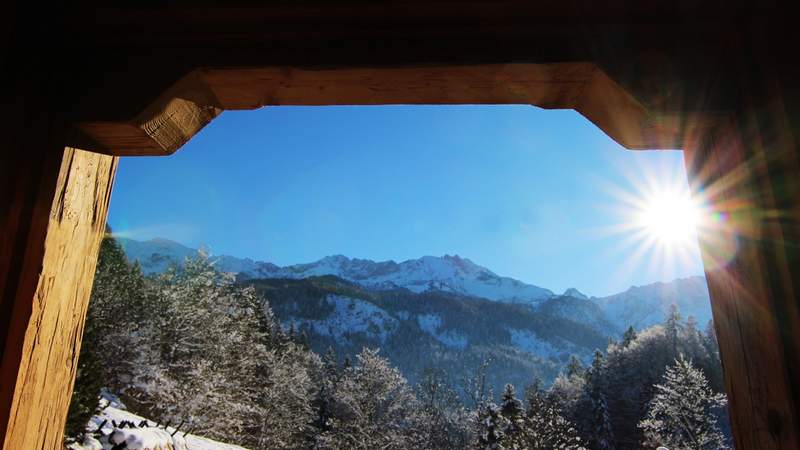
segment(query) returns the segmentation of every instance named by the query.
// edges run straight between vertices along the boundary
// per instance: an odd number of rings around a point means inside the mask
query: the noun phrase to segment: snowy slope
[[[590,325],[596,325],[596,329],[608,333],[626,329],[629,325],[642,329],[662,321],[671,304],[677,304],[684,317],[692,315],[702,327],[711,317],[710,303],[705,279],[699,276],[643,286],[633,287],[624,292],[606,297],[589,297],[574,288],[568,289],[559,297],[550,290],[498,275],[488,269],[456,255],[439,257],[429,256],[401,262],[389,261],[376,262],[370,260],[350,258],[341,255],[329,256],[312,263],[281,267],[271,263],[224,255],[211,257],[218,269],[252,279],[274,279],[278,278],[301,279],[317,276],[332,275],[370,289],[385,290],[401,287],[416,293],[437,290],[497,301],[545,306],[550,298],[573,299],[591,301],[601,309],[599,313],[583,302],[561,300],[562,316]],[[156,239],[145,241],[118,238],[129,259],[139,261],[145,274],[163,272],[171,264],[179,264],[187,257],[196,256],[199,251],[166,239]]]
[[[631,325],[640,330],[663,321],[665,316],[669,311],[671,304],[676,304],[683,317],[693,316],[702,328],[711,318],[710,299],[706,282],[704,277],[697,276],[688,278],[678,279],[668,283],[656,283],[643,286],[634,286],[624,292],[606,297],[592,299],[603,311],[608,319],[619,328],[624,329]]]
[[[589,297],[578,290],[579,289],[573,288],[569,288],[561,295],[565,297],[570,297],[580,299],[587,300],[590,298]]]
[[[147,450],[157,448],[167,448],[165,444],[172,444],[175,450],[248,450],[243,447],[223,443],[191,434],[175,433],[174,428],[169,427],[165,430],[157,427],[154,422],[148,421],[149,427],[116,429],[111,425],[113,421],[117,422],[128,421],[138,425],[144,418],[124,410],[109,406],[100,413],[92,417],[88,426],[89,431],[95,431],[104,421],[103,434],[109,437],[96,439],[91,436],[81,444],[71,444],[68,448],[72,450],[103,450],[110,449],[113,445],[108,443],[109,438],[116,442],[127,441],[126,450]]]
[[[157,238],[145,241],[141,241],[125,238],[117,237],[116,239],[123,249],[127,257],[131,261],[137,261],[141,264],[142,271],[146,274],[160,273],[165,271],[170,265],[179,263],[183,261],[188,257],[197,257],[198,251],[167,239]]]
[[[616,337],[622,334],[625,328],[623,328],[611,321],[605,311],[594,302],[576,290],[570,289],[561,296],[555,296],[541,303],[536,310],[548,316],[559,317],[571,320],[586,325],[603,334],[610,337]]]
[[[500,276],[485,268],[457,255],[439,257],[429,256],[401,262],[389,261],[376,262],[337,255],[327,257],[312,263],[280,267],[271,263],[227,256],[212,256],[216,267],[222,271],[235,273],[245,278],[262,279],[280,278],[301,279],[316,276],[332,275],[374,289],[405,288],[417,293],[432,290],[438,290],[506,302],[535,303],[553,296],[552,291],[510,278]],[[163,272],[170,264],[181,263],[186,257],[196,255],[198,251],[165,239],[156,239],[148,241],[137,241],[129,239],[119,239],[129,259],[139,261],[145,274]]]
[[[398,327],[398,320],[382,309],[364,300],[340,295],[330,295],[325,298],[326,305],[332,306],[332,311],[323,319],[308,319],[294,318],[285,322],[293,325],[298,329],[305,327],[320,335],[331,337],[335,341],[341,344],[350,334],[363,333],[383,343],[389,334],[395,331]]]

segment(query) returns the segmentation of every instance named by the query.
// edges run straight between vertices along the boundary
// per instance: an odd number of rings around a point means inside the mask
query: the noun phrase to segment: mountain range
[[[320,276],[334,276],[372,290],[406,289],[412,292],[440,291],[506,303],[516,303],[538,307],[551,298],[570,298],[573,302],[564,301],[561,307],[564,315],[577,319],[584,315],[592,315],[591,320],[606,326],[610,325],[609,331],[620,332],[629,326],[641,329],[660,323],[672,304],[676,304],[684,317],[693,316],[702,326],[711,319],[710,302],[705,277],[697,276],[633,287],[621,293],[602,297],[590,297],[572,287],[559,295],[548,289],[499,275],[459,255],[427,256],[402,262],[388,261],[377,262],[338,255],[325,257],[315,262],[281,267],[272,263],[224,255],[211,257],[219,271],[235,273],[240,279],[302,279]],[[160,238],[143,241],[117,237],[130,261],[138,261],[145,275],[163,272],[171,265],[181,263],[185,258],[198,255],[199,251],[171,240]]]
[[[549,383],[572,354],[588,364],[595,349],[604,349],[610,339],[618,339],[629,325],[640,330],[662,322],[671,305],[676,304],[684,316],[693,316],[701,326],[711,318],[709,298],[704,278],[699,276],[631,288],[621,293],[604,297],[590,297],[571,287],[561,294],[508,277],[501,276],[463,257],[446,255],[441,257],[426,256],[402,262],[386,261],[379,262],[336,255],[323,258],[315,262],[282,267],[271,263],[229,256],[209,256],[218,270],[235,274],[240,282],[254,285],[269,301],[275,315],[285,326],[304,336],[314,351],[322,353],[332,346],[343,357],[352,357],[365,346],[378,347],[412,383],[429,367],[446,367],[449,375],[456,380],[488,358],[494,361],[488,375],[497,390],[507,381],[523,387],[534,372]],[[166,239],[142,241],[117,237],[129,260],[138,262],[143,272],[149,275],[160,273],[202,252]]]

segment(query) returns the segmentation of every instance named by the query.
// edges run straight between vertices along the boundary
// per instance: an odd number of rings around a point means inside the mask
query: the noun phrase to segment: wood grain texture
[[[70,148],[65,148],[45,218],[48,222],[41,260],[25,260],[22,272],[25,276],[35,275],[38,281],[32,298],[18,297],[11,318],[13,323],[26,325],[14,384],[2,386],[13,391],[8,421],[4,429],[4,449],[57,449],[62,447],[63,429],[74,380],[84,323],[100,242],[103,236],[108,205],[118,158]],[[3,362],[4,374],[12,364],[11,353],[5,352]]]
[[[775,53],[764,51],[772,25],[764,22],[748,30],[748,46],[735,73],[741,94],[741,105],[727,122],[715,128],[686,153],[691,184],[711,199],[711,204],[729,218],[704,233],[701,239],[728,394],[731,402],[731,418],[736,448],[753,449],[800,449],[800,284],[800,143],[799,139],[800,89],[795,77],[790,81],[780,79],[790,74],[781,70]]]
[[[123,156],[169,154],[175,151],[223,110],[248,110],[267,106],[292,105],[474,104],[525,104],[551,109],[576,109],[620,144],[631,149],[676,148],[682,145],[685,123],[650,113],[635,99],[593,63],[576,62],[543,64],[490,64],[439,66],[434,65],[387,67],[329,68],[317,69],[285,67],[198,69],[177,82],[134,118],[120,122],[82,122],[77,125],[96,146],[92,150]]]

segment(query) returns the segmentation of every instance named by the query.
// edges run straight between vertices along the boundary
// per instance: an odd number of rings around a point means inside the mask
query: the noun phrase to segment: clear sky
[[[654,186],[687,187],[681,151],[627,152],[577,112],[544,110],[529,106],[375,106],[371,107],[275,107],[243,112],[225,112],[171,157],[122,158],[112,198],[109,221],[116,234],[137,239],[168,238],[193,247],[206,245],[212,252],[269,261],[281,265],[309,262],[334,254],[377,260],[403,260],[428,255],[459,254],[498,273],[559,292],[573,286],[590,295],[608,295],[632,286],[703,274],[695,238],[681,257],[666,257],[624,227],[632,221],[630,202]]]

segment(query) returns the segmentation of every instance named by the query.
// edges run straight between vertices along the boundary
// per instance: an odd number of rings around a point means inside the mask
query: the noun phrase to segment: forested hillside
[[[524,386],[535,374],[550,384],[573,353],[588,363],[595,349],[605,349],[610,335],[598,331],[592,327],[570,319],[552,308],[538,310],[524,304],[502,303],[440,291],[413,292],[403,289],[373,291],[332,276],[293,280],[281,279],[247,280],[242,285],[253,285],[269,302],[276,316],[286,329],[308,343],[312,350],[322,354],[328,347],[336,349],[340,358],[353,357],[365,347],[380,348],[382,354],[414,384],[428,368],[442,368],[451,381],[461,380],[485,360],[492,361],[487,373],[489,384],[496,392],[501,391],[506,382]],[[589,302],[585,300],[561,298],[551,302]]]
[[[499,303],[438,292],[414,293],[400,288],[376,293],[334,277],[243,282],[219,271],[202,255],[157,275],[145,277],[137,265],[128,263],[120,246],[112,239],[103,241],[88,317],[67,432],[69,439],[79,438],[97,408],[101,388],[119,397],[133,413],[207,437],[256,449],[291,448],[338,449],[570,448],[623,449],[653,447],[718,449],[727,445],[719,359],[712,327],[701,331],[693,319],[683,320],[675,307],[660,324],[638,332],[632,328],[610,342],[587,326],[562,317],[569,308],[555,307],[550,315],[525,306]],[[561,353],[538,359],[520,348],[520,342],[552,343],[561,340],[584,349],[600,345],[588,365],[578,357],[564,358]],[[496,390],[495,386],[502,375],[514,382]],[[558,373],[551,385],[541,378]]]

